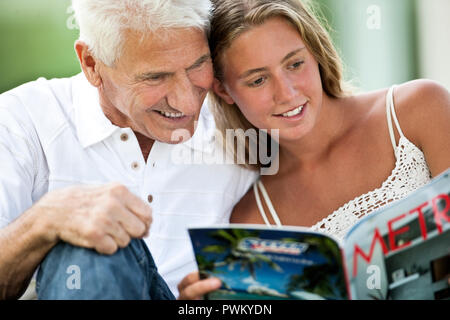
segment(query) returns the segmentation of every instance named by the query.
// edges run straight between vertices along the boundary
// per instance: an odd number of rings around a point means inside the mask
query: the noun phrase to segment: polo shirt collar
[[[105,115],[99,103],[99,98],[98,89],[90,84],[82,72],[73,78],[72,94],[75,116],[75,124],[78,138],[83,148],[87,148],[108,138],[120,128],[112,123]],[[213,151],[212,141],[214,136],[215,124],[213,117],[209,110],[206,101],[202,108],[198,121],[196,129],[192,138],[182,144],[193,150],[209,153]],[[162,142],[155,141],[155,145]]]
[[[99,96],[97,88],[93,86],[88,82],[83,73],[78,74],[80,75],[75,76],[72,89],[72,94],[75,113],[75,122],[78,138],[83,148],[89,147],[108,138],[111,135],[120,128],[112,124],[110,120],[104,114],[99,102]]]

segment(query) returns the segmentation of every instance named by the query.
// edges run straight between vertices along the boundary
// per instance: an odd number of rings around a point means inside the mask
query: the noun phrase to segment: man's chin
[[[178,144],[183,143],[189,141],[192,137],[194,133],[194,129],[190,130],[186,129],[182,128],[184,129],[177,129],[172,132],[170,137],[166,143],[173,144]]]
[[[142,123],[142,131],[146,132],[146,136],[151,138],[153,140],[169,144],[178,144],[183,143],[191,139],[197,127],[198,121],[198,117],[191,116],[187,119],[178,123],[174,121],[163,121],[160,119],[150,121]]]
[[[180,128],[179,129],[171,130],[172,131],[167,130],[167,133],[159,135],[152,135],[155,137],[151,138],[154,140],[162,143],[173,144],[173,145],[183,143],[191,139],[194,133],[194,129]]]

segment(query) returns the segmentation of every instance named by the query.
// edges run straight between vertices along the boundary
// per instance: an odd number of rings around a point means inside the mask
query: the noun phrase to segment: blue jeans
[[[164,300],[171,300],[175,298],[165,282],[159,274],[152,257],[144,241],[139,239],[133,239],[127,248],[120,249],[113,255],[102,255],[93,250],[74,246],[62,242],[56,245],[48,254],[40,266],[37,277],[36,288],[38,299],[51,300]]]

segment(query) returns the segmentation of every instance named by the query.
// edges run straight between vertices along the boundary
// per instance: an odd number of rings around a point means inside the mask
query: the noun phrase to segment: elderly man
[[[237,166],[221,164],[202,165],[174,162],[174,147],[184,148],[183,155],[204,155],[212,152],[214,124],[206,106],[202,105],[213,79],[212,66],[206,36],[210,7],[209,0],[74,0],[73,4],[80,29],[80,38],[74,46],[83,72],[73,78],[48,80],[42,79],[24,85],[0,95],[0,298],[19,297],[42,261],[37,280],[38,297],[46,299],[170,299],[177,295],[176,286],[183,276],[196,268],[186,229],[189,225],[202,225],[227,222],[232,208],[255,179],[255,174]],[[194,136],[189,140],[178,139],[181,131]],[[158,267],[159,275],[152,260],[152,254]]]

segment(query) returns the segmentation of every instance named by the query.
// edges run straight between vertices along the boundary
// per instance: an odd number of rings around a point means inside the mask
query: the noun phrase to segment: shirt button
[[[127,135],[129,134],[123,133],[120,137],[121,141],[125,142],[128,141],[129,136]]]
[[[131,164],[131,168],[134,170],[139,170],[140,166],[138,162],[134,162]]]
[[[147,199],[149,203],[152,203],[153,201],[153,196],[152,195],[148,195]]]

